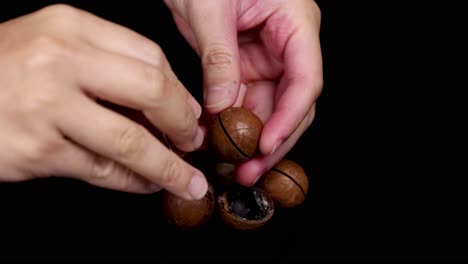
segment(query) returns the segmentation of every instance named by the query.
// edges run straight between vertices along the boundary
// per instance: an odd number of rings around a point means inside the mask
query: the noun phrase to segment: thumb
[[[204,105],[207,112],[211,114],[215,114],[234,104],[238,95],[240,84],[240,71],[239,54],[237,40],[237,22],[236,7],[234,1],[187,1],[188,9],[187,20],[195,36],[203,67]]]

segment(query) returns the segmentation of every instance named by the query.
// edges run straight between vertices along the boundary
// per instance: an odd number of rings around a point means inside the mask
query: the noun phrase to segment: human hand
[[[262,174],[287,154],[314,119],[316,102],[321,92],[323,80],[321,50],[319,36],[321,17],[320,9],[313,0],[302,0],[285,1],[277,0],[231,0],[215,1],[165,0],[174,17],[175,22],[181,33],[200,56],[202,61],[204,78],[204,107],[209,114],[215,114],[231,106],[242,106],[255,112],[265,124],[259,143],[261,155],[246,162],[237,168],[237,179],[240,184],[253,185]]]
[[[18,182],[39,177],[60,176],[71,177],[105,188],[138,193],[153,193],[163,188],[186,199],[197,199],[203,196],[207,189],[207,182],[202,173],[170,150],[140,123],[99,103],[103,101],[141,112],[159,130],[167,135],[172,143],[180,150],[190,152],[202,145],[203,134],[197,120],[201,112],[201,107],[177,79],[159,46],[135,32],[73,7],[59,4],[47,7],[27,15],[0,24],[0,116],[0,181]]]

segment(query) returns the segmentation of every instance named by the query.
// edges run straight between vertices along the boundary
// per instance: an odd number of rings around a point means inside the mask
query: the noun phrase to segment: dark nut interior
[[[273,215],[274,211],[274,203],[272,199],[265,194],[262,190],[255,188],[250,188],[238,185],[236,185],[221,193],[218,197],[218,208],[222,219],[226,225],[234,229],[247,231],[250,230],[254,230],[261,227],[269,221]]]

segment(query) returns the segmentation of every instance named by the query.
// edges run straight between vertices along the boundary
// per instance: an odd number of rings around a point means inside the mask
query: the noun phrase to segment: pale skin
[[[17,182],[42,177],[58,176],[75,178],[100,187],[135,193],[152,193],[164,189],[187,199],[198,199],[206,193],[207,183],[203,173],[170,150],[139,123],[98,103],[97,98],[140,111],[179,149],[188,152],[202,148],[207,133],[199,119],[202,107],[189,93],[175,75],[161,49],[156,43],[129,29],[73,7],[61,4],[51,6],[0,24],[0,138],[0,182]],[[238,181],[245,185],[252,185],[263,172],[272,166],[290,150],[313,120],[315,105],[322,86],[322,67],[318,36],[321,14],[315,3],[309,0],[221,1],[183,1],[169,0],[165,3],[170,7],[180,31],[200,56],[203,64],[205,99],[202,106],[207,114],[214,114],[230,106],[243,106],[255,112],[265,124],[259,148],[263,154],[241,165],[238,170]],[[243,32],[264,22],[265,26],[257,32]]]
[[[314,119],[316,101],[321,93],[323,80],[321,51],[319,37],[321,17],[320,9],[313,0],[224,0],[220,1],[164,0],[172,11],[176,23],[181,33],[201,57],[204,71],[204,107],[208,113],[215,114],[230,106],[242,106],[255,112],[265,124],[260,140],[259,147],[262,154],[242,164],[236,171],[238,183],[249,186],[253,185],[263,173],[269,169],[289,152]]]
[[[193,151],[201,146],[204,136],[198,124],[201,108],[173,73],[160,47],[148,39],[124,27],[108,22],[89,13],[66,5],[53,5],[24,16],[0,24],[0,65],[2,72],[0,79],[0,164],[2,181],[22,181],[39,177],[62,176],[71,177],[102,187],[123,191],[142,193],[152,193],[163,188],[188,199],[198,199],[204,195],[207,187],[204,175],[167,148],[138,123],[98,104],[96,98],[139,110],[180,149],[186,151]]]

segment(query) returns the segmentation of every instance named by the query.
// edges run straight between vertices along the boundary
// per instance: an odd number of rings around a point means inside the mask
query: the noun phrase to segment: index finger
[[[66,18],[69,23],[62,23],[64,25],[54,25],[57,27],[66,27],[67,32],[72,34],[77,38],[82,41],[105,51],[127,56],[161,68],[170,67],[166,60],[162,58],[163,54],[160,47],[150,39],[129,28],[111,21],[107,20],[87,11],[65,4],[56,4],[44,9],[53,12],[54,12]],[[73,23],[71,27],[70,23]]]
[[[57,126],[64,135],[75,143],[91,151],[118,163],[176,195],[189,200],[198,199],[204,196],[208,188],[208,184],[203,173],[184,160],[158,140],[144,127],[111,110],[96,103],[84,96],[77,93],[67,104],[67,111],[57,112]]]

